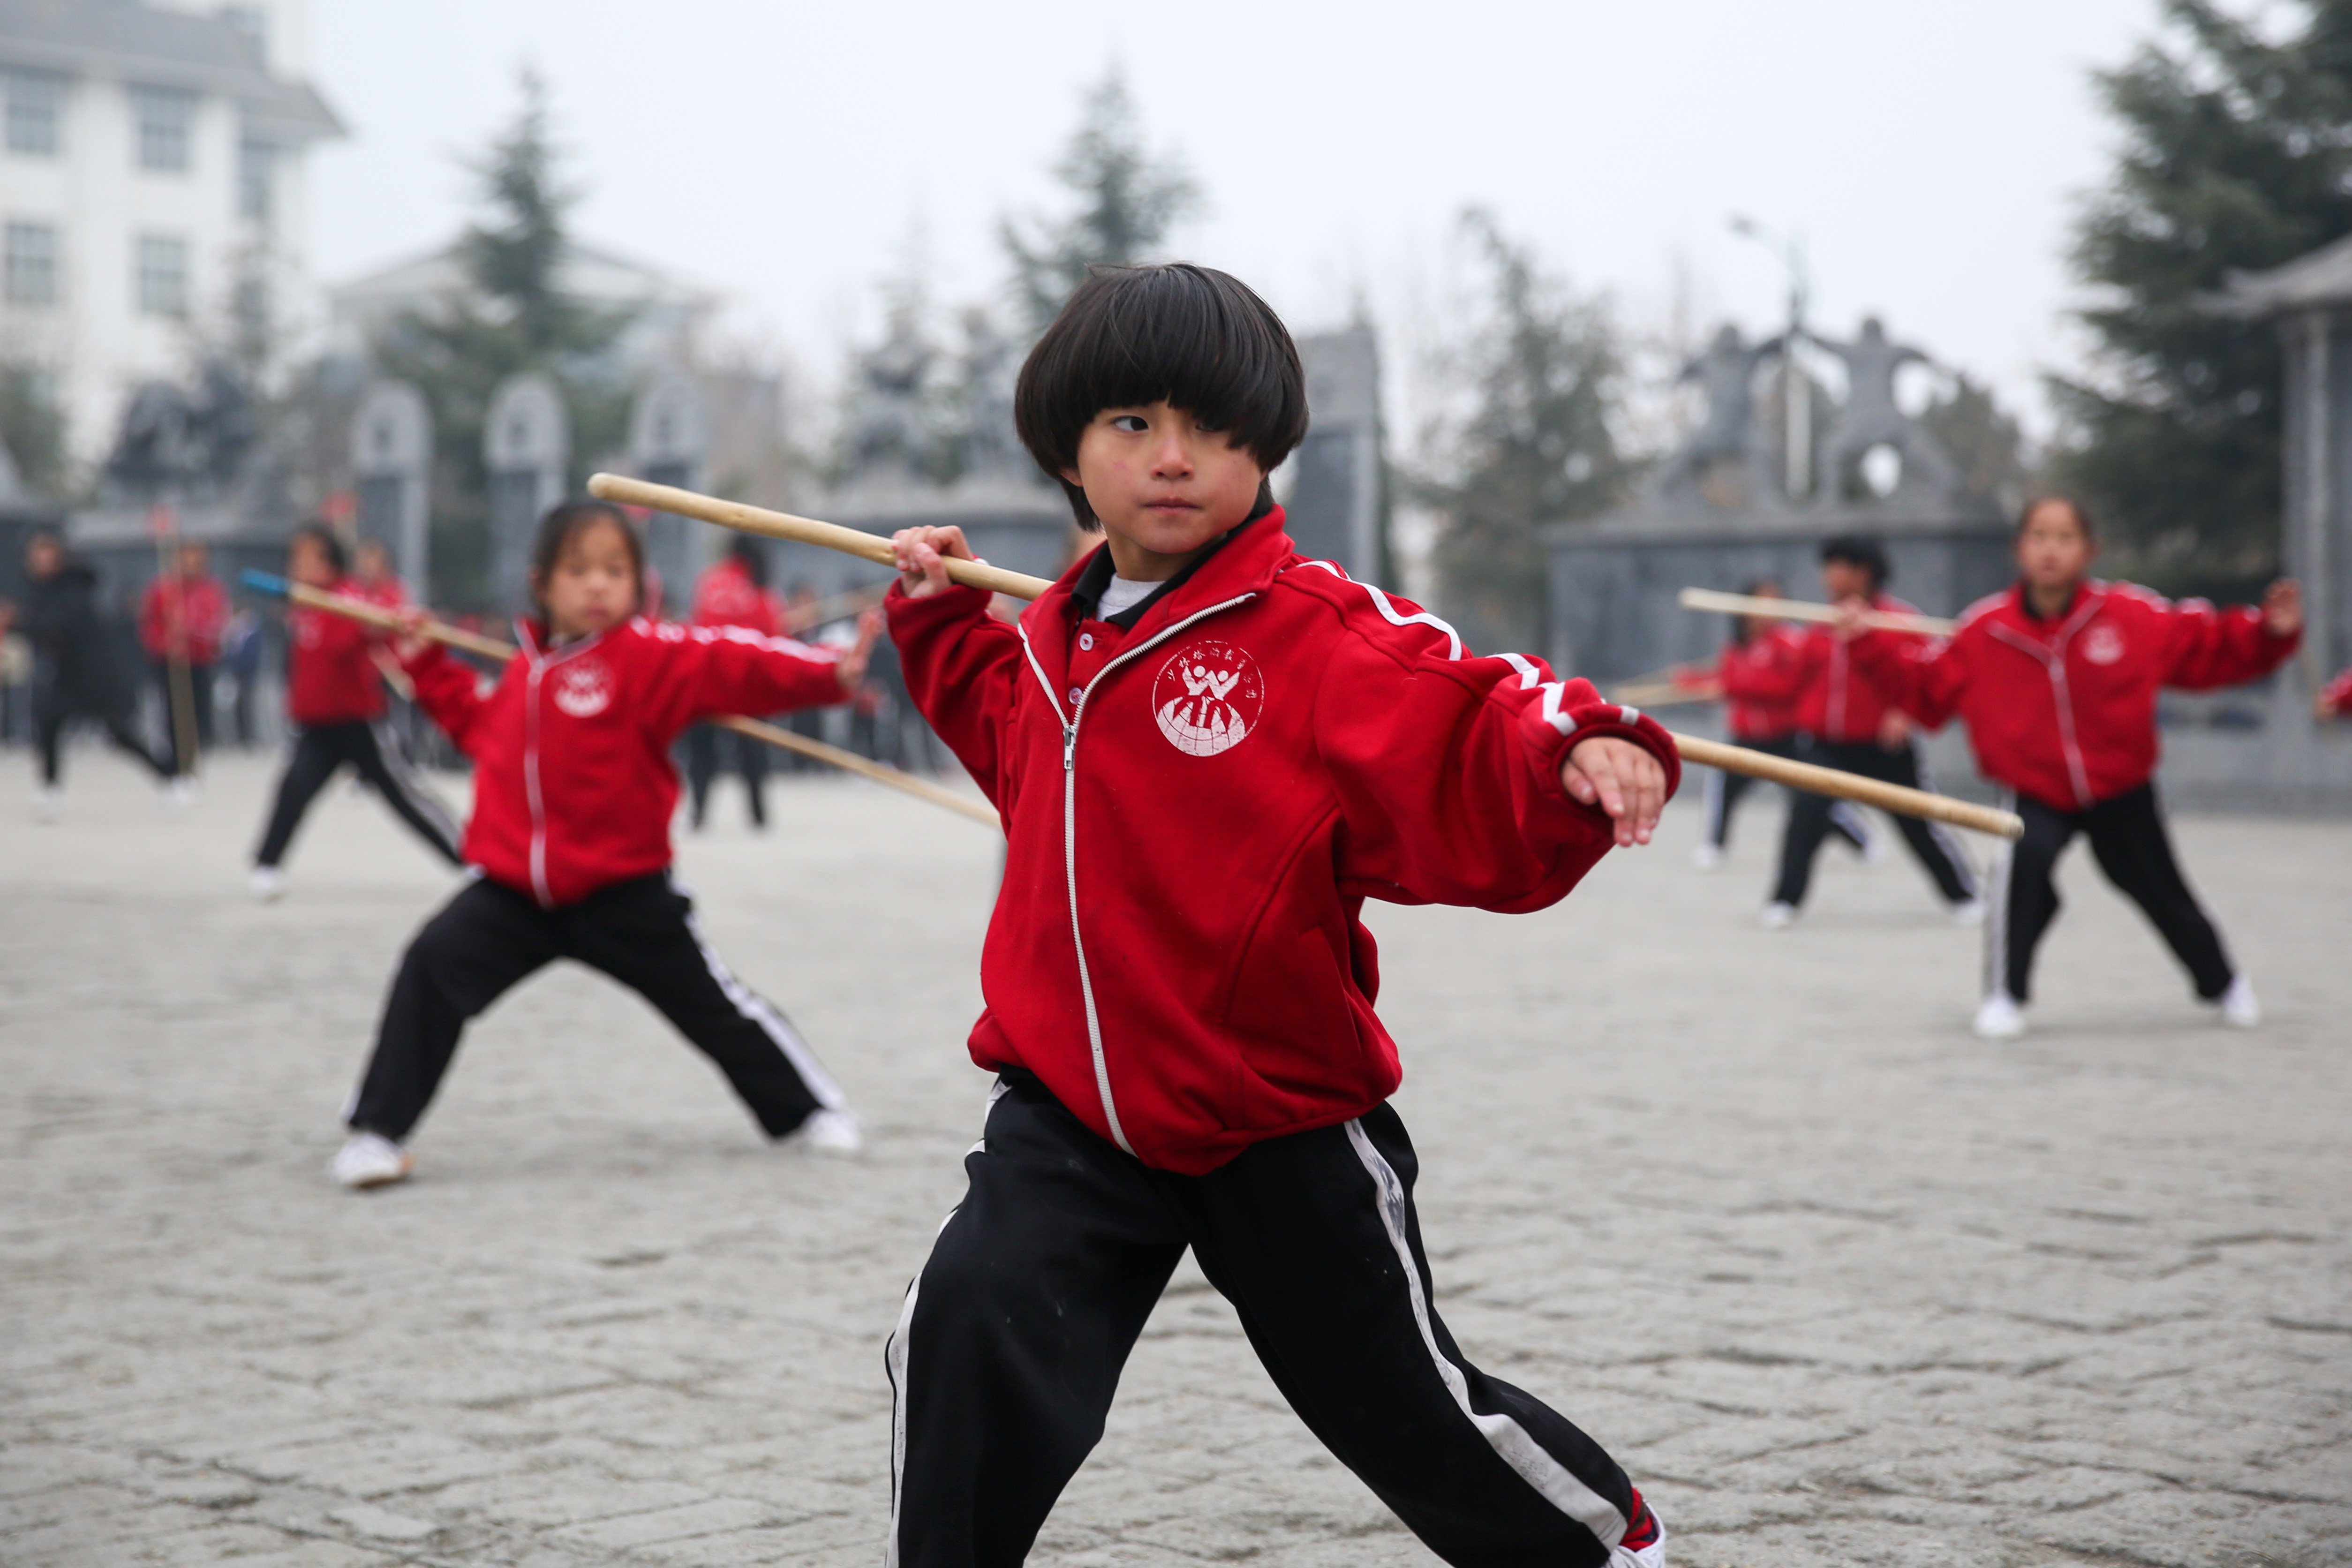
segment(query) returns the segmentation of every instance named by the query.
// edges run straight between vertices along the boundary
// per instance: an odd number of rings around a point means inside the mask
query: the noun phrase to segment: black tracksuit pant
[[[720,771],[722,754],[730,754],[746,786],[751,821],[755,826],[765,827],[764,788],[769,771],[769,747],[762,742],[707,723],[696,725],[687,732],[685,742],[693,826],[699,828],[704,825],[711,784]]]
[[[1785,828],[1779,873],[1771,901],[1800,907],[1804,903],[1818,850],[1831,830],[1832,800],[1826,796],[1799,792],[1792,800]],[[1892,752],[1871,742],[1833,742],[1808,736],[1800,739],[1799,760],[1914,788],[1933,789],[1920,764],[1916,745],[1909,742]],[[1978,880],[1963,851],[1947,827],[1907,816],[1894,818],[1906,842],[1948,903],[1958,904],[1977,896]]]
[[[2015,796],[2011,806],[2024,821],[2024,835],[1997,859],[1986,934],[1987,990],[2003,990],[2021,1004],[2029,998],[2034,950],[2062,906],[2053,879],[2057,860],[2079,831],[2088,837],[2095,860],[2109,880],[2139,906],[2191,976],[2198,997],[2217,1001],[2229,987],[2236,973],[2216,928],[2179,870],[2152,782],[2123,795],[2070,812],[2025,796]]]
[[[1710,768],[1706,771],[1703,798],[1705,811],[1704,841],[1720,850],[1727,846],[1731,822],[1738,803],[1749,787],[1762,782],[1750,775]],[[1831,802],[1830,830],[1859,851],[1868,847],[1867,821],[1861,808],[1851,802],[1840,800]],[[1735,744],[1772,756],[1794,760],[1798,754],[1796,737],[1790,734],[1767,738],[1735,738]]]
[[[1253,1347],[1283,1394],[1316,1436],[1446,1563],[1490,1568],[1606,1563],[1636,1507],[1625,1473],[1593,1440],[1533,1396],[1470,1365],[1438,1317],[1412,1196],[1418,1164],[1401,1119],[1384,1104],[1352,1122],[1260,1142],[1210,1174],[1191,1178],[1149,1168],[1087,1129],[1030,1075],[1008,1071],[992,1099],[984,1139],[964,1160],[970,1185],[908,1294],[886,1358],[895,1394],[892,1533],[887,1561],[896,1568],[1011,1568],[1024,1560],[1057,1496],[1100,1436],[1122,1365],[1186,1247],[1236,1311]]]
[[[771,1137],[791,1133],[817,1108],[841,1109],[846,1102],[807,1046],[780,1012],[737,979],[703,938],[688,896],[662,872],[609,885],[573,903],[548,910],[525,894],[482,877],[470,881],[420,931],[404,954],[386,1002],[373,1053],[345,1121],[352,1128],[403,1141],[422,1116],[454,1056],[464,1026],[512,986],[557,958],[587,963],[639,993],[718,1066]]]
[[[87,718],[100,725],[113,746],[146,765],[160,779],[167,781],[176,774],[170,760],[151,748],[132,726],[128,714],[110,711],[86,711],[68,707],[55,706],[36,700],[34,714],[42,784],[53,789],[59,784],[63,736],[68,726],[76,718]]]
[[[396,742],[366,721],[301,726],[297,733],[256,858],[257,865],[268,868],[279,865],[310,805],[343,765],[350,764],[412,829],[452,865],[463,865],[457,825],[446,806],[418,778]]]

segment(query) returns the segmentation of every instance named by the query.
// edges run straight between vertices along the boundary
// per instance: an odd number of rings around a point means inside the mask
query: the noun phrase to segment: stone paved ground
[[[874,1563],[887,1509],[882,1338],[959,1181],[986,1085],[961,1053],[996,850],[982,830],[863,785],[793,784],[765,840],[725,822],[683,857],[719,946],[818,1041],[872,1124],[870,1154],[839,1163],[766,1149],[705,1067],[631,997],[580,971],[543,975],[479,1026],[418,1146],[422,1174],[406,1188],[355,1198],[324,1181],[335,1121],[397,949],[451,884],[369,801],[332,795],[299,844],[284,904],[251,905],[240,876],[267,776],[232,759],[178,822],[109,757],[78,754],[68,822],[31,826],[20,753],[7,757],[0,856],[0,1557],[9,1566],[236,1563],[240,1566]],[[2189,861],[2261,984],[2273,1021],[2245,1037],[2200,1016],[2152,940],[2077,859],[2034,1036],[1996,1049],[1967,1037],[1974,938],[1941,923],[1908,866],[1832,867],[1803,926],[1778,936],[1753,928],[1771,822],[1758,807],[1725,874],[1686,868],[1693,813],[1677,809],[1662,851],[1615,858],[1560,909],[1517,920],[1445,910],[1377,910],[1443,1306],[1474,1356],[1553,1400],[1611,1444],[1661,1507],[1677,1563],[1705,1566],[2352,1563],[2351,826],[2201,819],[2181,825]],[[1297,1568],[1432,1562],[1306,1435],[1250,1360],[1228,1310],[1187,1269],[1139,1348],[1108,1437],[1049,1525],[1038,1563],[1149,1568],[1223,1560]]]

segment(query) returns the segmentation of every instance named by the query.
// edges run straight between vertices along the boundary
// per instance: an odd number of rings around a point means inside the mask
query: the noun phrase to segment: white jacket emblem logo
[[[610,671],[602,660],[589,658],[561,668],[552,699],[559,709],[570,717],[584,719],[599,714],[610,706],[614,695]]]
[[[2086,659],[2096,665],[2112,665],[2121,658],[2125,651],[2125,640],[2119,630],[2113,626],[2103,623],[2093,627],[2084,641],[2084,652]]]
[[[1222,642],[1200,641],[1186,645],[1165,662],[1155,679],[1151,698],[1155,718],[1163,735],[1181,752],[1199,757],[1215,756],[1239,743],[1258,725],[1265,697],[1263,675],[1255,660],[1244,651]]]

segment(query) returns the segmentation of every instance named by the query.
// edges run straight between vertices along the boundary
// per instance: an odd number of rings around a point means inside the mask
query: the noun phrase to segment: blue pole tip
[[[288,595],[289,582],[283,576],[253,569],[246,569],[239,574],[245,585],[255,590],[281,596]]]

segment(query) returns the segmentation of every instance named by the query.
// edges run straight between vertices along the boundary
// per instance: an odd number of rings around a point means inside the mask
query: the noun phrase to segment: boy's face
[[[1822,563],[1822,578],[1826,595],[1832,603],[1853,597],[1870,598],[1874,594],[1869,572],[1857,563],[1834,559]]]
[[[1099,412],[1080,435],[1076,466],[1062,476],[1084,489],[1089,505],[1103,523],[1120,574],[1134,580],[1160,580],[1171,575],[1192,555],[1245,520],[1255,503],[1265,475],[1251,451],[1229,445],[1224,432],[1202,426],[1190,413],[1161,402],[1141,406],[1108,408]]]
[[[329,588],[334,586],[335,575],[331,562],[326,551],[314,541],[306,537],[297,539],[290,549],[288,575],[294,581],[314,588]]]
[[[2086,535],[2072,507],[2062,501],[2046,501],[2035,507],[2019,533],[2016,549],[2021,573],[2030,586],[2051,593],[2070,588],[2085,576],[2096,545]]]

